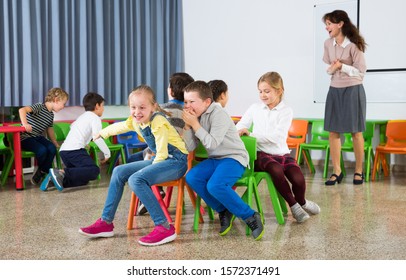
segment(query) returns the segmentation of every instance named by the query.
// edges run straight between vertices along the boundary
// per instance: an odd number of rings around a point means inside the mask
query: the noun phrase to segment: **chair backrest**
[[[55,122],[53,126],[55,134],[56,139],[58,142],[63,141],[65,140],[70,130],[70,123],[62,122]]]
[[[9,149],[7,145],[5,144],[5,140],[6,138],[4,133],[0,133],[0,151],[4,150],[8,150]]]
[[[128,132],[120,134],[117,135],[117,143],[127,145],[135,145],[139,144],[143,146],[146,146],[147,144],[139,140],[138,134],[134,131],[128,131]]]
[[[375,123],[367,121],[365,131],[363,132],[364,144],[365,147],[372,146],[372,142],[374,135],[375,127]],[[353,147],[353,143],[352,134],[350,133],[344,133],[344,142],[342,145],[342,147]]]
[[[329,144],[329,132],[324,130],[324,121],[322,120],[312,121],[312,127],[311,132],[312,138],[310,142],[313,144]]]
[[[0,133],[0,151],[4,150],[8,150],[8,146],[5,144],[5,140],[6,138],[4,133]],[[2,122],[0,125],[1,126],[3,126]]]
[[[195,157],[195,158],[200,159],[206,159],[208,156],[207,151],[204,146],[203,146],[201,142],[199,142],[199,143],[195,149],[194,151]]]
[[[306,141],[306,137],[308,129],[308,121],[306,120],[293,119],[290,127],[288,132],[288,136],[287,140],[288,146],[292,145],[296,146],[298,144],[307,142]]]
[[[393,121],[388,121],[386,129],[386,132],[387,142],[385,146],[387,147],[402,148],[406,148],[406,120],[391,120]]]
[[[107,145],[111,145],[113,144],[113,140],[112,137],[109,137],[105,139],[104,140]],[[102,122],[102,129],[103,129],[109,126],[110,124],[109,122],[103,121]]]
[[[257,139],[254,137],[244,135],[242,136],[241,137],[241,141],[242,140],[248,153],[249,157],[249,164],[248,169],[251,170],[252,174],[254,171],[255,161],[257,158]]]
[[[249,168],[253,170],[254,170],[254,163],[257,158],[257,142],[256,138],[249,136],[244,135],[240,137],[244,144],[249,156]],[[198,146],[197,146],[193,152],[194,152],[194,158],[198,161],[207,158],[208,156],[207,152],[204,146],[199,142]]]

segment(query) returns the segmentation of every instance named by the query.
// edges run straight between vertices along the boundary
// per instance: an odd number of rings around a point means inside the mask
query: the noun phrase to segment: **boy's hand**
[[[32,132],[32,126],[31,125],[27,123],[28,124],[22,124],[22,125],[25,129],[27,132]]]
[[[107,162],[110,158],[103,158],[105,159],[100,159],[100,164],[103,164]]]
[[[186,127],[188,126],[192,127],[194,131],[198,131],[196,130],[200,127],[200,123],[197,117],[193,111],[188,110],[184,109],[182,114],[182,118],[184,121],[186,125]]]
[[[93,141],[96,140],[102,136],[98,133],[97,134],[93,136]]]

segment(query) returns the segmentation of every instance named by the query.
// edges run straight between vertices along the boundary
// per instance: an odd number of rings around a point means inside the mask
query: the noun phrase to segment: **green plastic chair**
[[[265,180],[267,185],[274,212],[278,224],[284,224],[285,222],[284,216],[288,214],[288,210],[284,199],[276,189],[269,173],[260,171],[262,172],[255,172],[255,178],[258,186],[262,180]]]
[[[261,204],[258,190],[254,173],[254,164],[257,155],[257,151],[256,138],[248,136],[242,136],[241,138],[248,152],[249,156],[249,165],[246,169],[242,177],[235,183],[234,187],[247,187],[247,189],[243,195],[243,199],[252,209],[252,197],[254,196],[256,203],[258,211],[263,219],[263,209]],[[200,204],[201,198],[197,195],[194,222],[194,231],[198,231],[199,218],[201,214],[200,208]],[[204,153],[204,147],[202,146],[197,148],[195,152],[195,157],[204,158],[205,154],[207,158],[207,153]],[[210,219],[214,219],[213,210],[209,207],[209,211],[208,209]],[[246,234],[249,235],[251,231],[247,225],[246,230]]]
[[[365,156],[364,163],[365,181],[368,182],[370,177],[371,171],[371,162],[374,163],[374,157],[372,141],[374,136],[375,127],[375,123],[366,121],[366,128],[363,133],[364,141],[364,154]],[[345,171],[343,157],[343,152],[354,152],[353,146],[353,142],[351,133],[345,133],[344,135],[345,139],[343,144],[341,148],[341,167],[343,172],[345,176]]]
[[[104,140],[111,153],[110,162],[107,172],[107,174],[111,174],[116,162],[116,157],[120,156],[121,154],[122,163],[124,164],[126,163],[126,159],[124,149],[124,145],[122,144],[114,144],[110,136],[109,138],[105,139]],[[89,154],[93,156],[96,165],[100,167],[99,161],[98,160],[98,156],[97,156],[100,151],[99,147],[93,142],[93,141],[89,143]],[[102,128],[106,128],[109,124],[108,122],[102,122]],[[97,178],[100,179],[100,173]]]
[[[70,130],[70,123],[62,122],[55,122],[53,126],[55,134],[56,139],[61,145],[66,138]],[[57,149],[56,158],[57,167],[60,169],[62,168],[62,161],[60,155],[59,148]]]
[[[243,199],[252,209],[252,197],[254,196],[258,212],[260,213],[262,218],[262,222],[264,223],[263,207],[261,203],[258,189],[258,185],[256,180],[254,171],[255,161],[257,158],[257,141],[255,137],[248,136],[244,135],[245,136],[241,136],[241,139],[244,143],[246,149],[249,155],[249,165],[246,169],[243,175],[234,185],[236,187],[247,187],[247,189],[243,195]],[[246,235],[250,235],[250,230],[248,226],[246,226]]]
[[[310,150],[323,150],[326,152],[325,159],[324,167],[323,178],[327,178],[328,172],[328,168],[330,155],[329,136],[329,132],[324,130],[324,121],[323,120],[319,121],[314,121],[312,124],[311,135],[312,135],[310,143],[304,143],[300,144],[299,152],[299,156],[297,162],[301,162],[303,153],[305,153],[305,155],[308,160],[310,171],[311,173],[315,173],[315,169],[310,154]]]

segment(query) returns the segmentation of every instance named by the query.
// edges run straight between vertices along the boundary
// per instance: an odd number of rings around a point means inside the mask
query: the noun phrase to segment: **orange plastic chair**
[[[387,142],[383,145],[376,146],[376,150],[372,175],[372,181],[376,180],[375,179],[376,173],[380,168],[380,164],[382,163],[382,167],[384,172],[384,176],[389,176],[389,164],[386,158],[386,154],[406,154],[406,120],[393,120],[388,122],[386,129]]]
[[[162,198],[157,187],[159,186],[168,187],[178,187],[178,191],[176,208],[175,225],[175,230],[178,235],[180,233],[182,216],[183,212],[184,192],[185,186],[188,193],[194,208],[196,207],[196,198],[195,194],[191,188],[187,185],[185,179],[185,175],[179,179],[161,183],[154,185],[151,187],[169,223],[172,223],[172,219],[168,210],[169,202],[165,202]],[[139,203],[138,197],[132,192],[129,210],[127,225],[127,229],[129,230],[133,229],[134,218],[136,213],[136,207]],[[188,154],[188,170],[191,168],[194,157],[194,152]]]
[[[288,133],[287,143],[289,149],[296,149],[295,158],[297,162],[299,156],[300,144],[302,143],[306,143],[306,138],[308,130],[308,120],[293,119],[290,127]],[[306,163],[310,170],[310,166],[306,155],[303,151],[304,160],[305,158]]]

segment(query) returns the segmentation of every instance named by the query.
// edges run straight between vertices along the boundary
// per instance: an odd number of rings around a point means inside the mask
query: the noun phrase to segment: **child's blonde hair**
[[[164,113],[164,114],[169,116],[173,115],[169,112],[162,109],[157,102],[155,96],[155,94],[152,88],[147,85],[141,85],[132,90],[128,97],[128,105],[130,105],[130,100],[132,96],[144,94],[147,95],[152,105],[154,105],[157,111]]]
[[[257,84],[258,85],[258,87],[261,82],[265,82],[280,93],[280,101],[283,97],[284,93],[284,89],[283,80],[278,72],[267,72],[260,77]]]
[[[60,88],[51,88],[48,92],[46,97],[45,98],[45,102],[53,102],[56,100],[54,99],[63,100],[68,100],[69,98],[69,94],[62,89]]]

